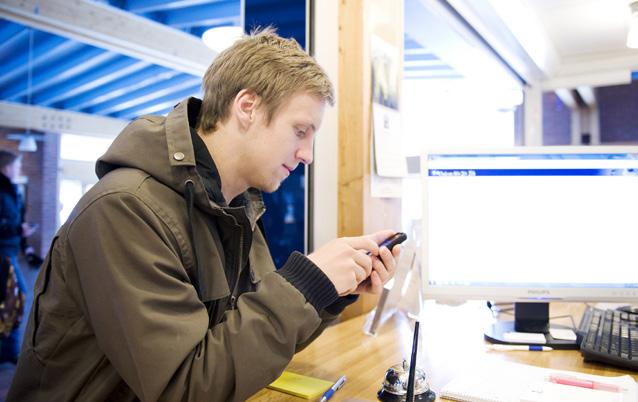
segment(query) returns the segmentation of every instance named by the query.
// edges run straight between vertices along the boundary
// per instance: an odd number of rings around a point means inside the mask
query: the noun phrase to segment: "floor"
[[[27,299],[25,309],[25,313],[20,328],[23,334],[30,311],[32,299],[32,289],[38,274],[38,270],[30,269],[26,263],[20,259],[19,263],[26,281],[29,291],[27,295]],[[14,374],[15,366],[9,363],[0,364],[0,402],[4,402],[10,386]]]

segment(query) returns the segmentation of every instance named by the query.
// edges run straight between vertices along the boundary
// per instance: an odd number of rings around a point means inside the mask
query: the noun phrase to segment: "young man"
[[[282,268],[276,271],[258,223],[265,209],[258,190],[274,191],[297,165],[311,163],[314,136],[320,125],[325,104],[333,102],[333,89],[323,70],[292,41],[285,40],[267,30],[242,39],[218,56],[203,78],[204,100],[188,99],[177,106],[166,118],[145,116],[128,125],[95,167],[101,180],[85,195],[54,239],[37,283],[27,334],[8,401],[31,401],[102,400],[242,401],[271,382],[282,372],[296,351],[312,340],[360,292],[377,292],[393,274],[396,262],[389,250],[376,245],[393,232],[387,231],[364,237],[337,239],[307,256],[294,252]]]
[[[33,249],[26,244],[26,238],[35,233],[35,227],[24,221],[25,208],[22,197],[14,181],[20,176],[22,163],[20,156],[8,150],[0,149],[0,257],[9,257],[15,273],[18,286],[23,294],[27,294],[27,287],[18,262],[19,251],[24,251],[25,255],[33,255]],[[20,330],[16,327],[8,337],[0,337],[0,363],[9,362],[13,364],[17,363],[20,344]]]

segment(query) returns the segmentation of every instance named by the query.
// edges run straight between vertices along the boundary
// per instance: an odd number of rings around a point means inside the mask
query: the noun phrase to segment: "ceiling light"
[[[631,14],[632,14],[631,18],[629,31],[628,33],[626,45],[630,48],[638,48],[638,1],[635,1],[630,4]]]
[[[24,135],[20,141],[19,142],[18,146],[18,150],[22,152],[36,152],[37,150],[37,144],[34,136],[32,135]]]
[[[18,151],[23,152],[37,152],[37,141],[44,141],[45,138],[43,134],[39,134],[28,132],[21,132],[17,133],[9,133],[4,137],[8,140],[18,141]]]
[[[222,26],[220,27],[214,27],[207,30],[202,34],[202,39],[205,45],[218,53],[219,53],[232,45],[237,40],[243,36],[243,29],[238,26]]]

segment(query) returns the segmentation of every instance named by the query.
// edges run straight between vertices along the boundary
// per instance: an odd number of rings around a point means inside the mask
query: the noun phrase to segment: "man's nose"
[[[296,156],[298,160],[307,165],[311,164],[313,160],[313,142],[310,141],[308,144],[303,144],[298,150]]]

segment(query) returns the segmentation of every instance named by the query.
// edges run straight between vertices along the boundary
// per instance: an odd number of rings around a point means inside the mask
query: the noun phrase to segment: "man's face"
[[[276,112],[270,124],[266,124],[266,114],[263,107],[259,107],[255,110],[254,123],[249,130],[247,156],[244,167],[244,176],[250,187],[254,187],[266,192],[274,192],[280,185],[300,163],[311,164],[313,157],[313,148],[314,138],[322,120],[325,103],[322,99],[304,92],[299,92],[288,98]]]

